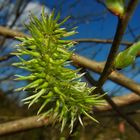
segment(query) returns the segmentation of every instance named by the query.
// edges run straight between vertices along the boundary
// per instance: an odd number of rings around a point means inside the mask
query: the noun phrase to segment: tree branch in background
[[[97,43],[108,44],[112,44],[113,42],[113,40],[107,39],[103,39],[89,38],[82,38],[78,39],[72,39],[75,41],[79,43]],[[130,46],[134,43],[126,41],[125,41],[123,41],[119,44],[124,45]]]
[[[115,97],[112,98],[112,99],[114,102],[118,107],[122,107],[135,103],[140,102],[140,96],[135,94],[136,93],[129,93],[129,94],[121,96]],[[104,106],[96,106],[98,110],[97,113],[103,111],[107,111],[113,108],[112,107],[110,104],[106,103],[105,102]]]
[[[77,54],[74,54],[71,59],[72,59],[72,60],[75,66],[76,65],[81,66],[85,68],[89,69],[97,73],[101,74],[104,68],[104,63],[100,63],[86,58]],[[119,84],[120,85],[121,85],[138,94],[140,94],[140,85],[136,83],[132,80],[128,78],[122,74],[116,71],[113,71],[109,76],[108,78],[113,81]]]
[[[0,136],[4,135],[11,134],[19,132],[24,132],[22,131],[29,130],[35,128],[37,128],[49,125],[50,124],[52,123],[46,118],[41,120],[38,119],[41,117],[37,116],[31,116],[33,117],[29,117],[13,121],[8,122],[6,123],[0,124]],[[134,104],[132,103],[140,102],[140,97],[137,95],[133,93],[130,93],[132,94],[122,96],[120,97],[114,97],[112,100],[120,107],[125,107],[123,106]],[[103,106],[96,106],[96,108],[94,108],[94,110],[97,114],[99,112],[111,110],[113,108],[107,103]]]
[[[6,27],[0,26],[0,35],[4,36],[8,38],[22,37],[28,36],[24,34],[25,33],[19,32],[17,31]]]
[[[0,35],[4,36],[8,38],[12,38],[19,37],[30,36],[28,35],[23,33],[9,28],[7,27],[0,26]],[[103,39],[89,38],[83,38],[79,39],[74,39],[72,40],[78,43],[97,43],[108,44],[112,44],[113,40]],[[131,46],[133,43],[134,42],[122,41],[120,44],[122,45]],[[139,56],[140,56],[140,52],[136,55]],[[0,39],[0,44],[2,42]]]
[[[11,29],[7,27],[0,26],[0,35],[4,36],[8,38],[20,37],[29,36],[27,34],[25,35],[24,33]],[[113,41],[114,40],[104,39],[88,38],[82,38],[80,39],[73,39],[73,41],[80,43],[96,43],[111,44]],[[132,42],[124,41],[121,42],[122,45],[126,45],[129,46],[133,44]]]
[[[29,117],[18,120],[13,121],[1,124],[0,125],[0,136],[9,134],[13,133],[20,132],[27,130],[34,129],[32,128],[37,128],[50,124],[49,120],[47,118],[40,120],[38,119],[41,117],[37,116],[32,116],[34,117]]]

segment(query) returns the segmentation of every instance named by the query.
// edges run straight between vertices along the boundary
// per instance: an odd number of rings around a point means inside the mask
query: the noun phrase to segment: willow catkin
[[[65,40],[64,38],[75,34],[74,29],[68,31],[64,28],[61,27],[67,18],[60,22],[58,22],[60,17],[58,14],[55,18],[53,11],[51,15],[45,15],[44,10],[42,10],[41,19],[39,19],[33,15],[31,16],[31,20],[29,24],[30,25],[26,25],[31,34],[31,37],[17,38],[22,42],[18,46],[17,52],[13,55],[17,55],[21,62],[14,63],[13,65],[31,72],[26,76],[17,75],[17,80],[28,80],[29,84],[24,87],[18,88],[17,90],[32,90],[33,94],[22,100],[29,105],[30,108],[34,104],[39,104],[39,109],[37,113],[43,116],[51,116],[51,118],[58,120],[61,124],[61,132],[64,128],[67,123],[68,123],[71,132],[73,130],[73,126],[76,119],[79,119],[79,122],[83,125],[81,117],[82,114],[85,115],[95,121],[98,122],[98,121],[88,114],[91,112],[94,105],[102,104],[103,102],[98,95],[91,95],[92,90],[93,92],[94,87],[89,88],[86,83],[81,81],[81,76],[83,75],[78,74],[78,70],[73,70],[67,67],[70,62],[68,61],[74,51],[70,51],[70,48],[73,47],[73,41]],[[28,56],[28,60],[24,59],[23,56]]]

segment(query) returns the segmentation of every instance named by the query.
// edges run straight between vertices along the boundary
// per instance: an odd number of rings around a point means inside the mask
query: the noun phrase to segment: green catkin
[[[29,25],[26,25],[31,34],[31,37],[18,38],[22,43],[18,45],[17,53],[16,51],[15,55],[17,55],[20,60],[20,62],[12,64],[20,68],[27,70],[31,72],[31,74],[24,76],[17,75],[17,80],[28,80],[29,84],[24,87],[17,89],[17,91],[22,90],[27,90],[29,89],[33,91],[33,95],[32,95],[22,100],[29,105],[30,108],[33,104],[37,104],[40,106],[37,114],[44,116],[50,116],[62,123],[61,124],[61,130],[62,132],[66,124],[68,124],[70,128],[70,132],[72,132],[74,122],[78,119],[81,125],[83,124],[81,117],[82,114],[97,122],[96,119],[89,115],[92,110],[92,107],[96,105],[103,104],[103,100],[97,97],[99,95],[91,95],[91,93],[94,89],[94,87],[88,87],[86,83],[81,81],[81,75],[77,73],[77,70],[73,70],[66,67],[70,62],[69,60],[73,52],[69,50],[73,46],[73,42],[64,39],[64,37],[70,36],[76,33],[74,30],[68,31],[64,28],[59,27],[67,21],[67,18],[62,21],[63,22],[58,23],[59,14],[55,19],[54,16],[54,11],[50,16],[45,16],[44,10],[42,10],[41,19],[37,19],[36,17],[32,15]],[[29,60],[25,60],[21,57],[24,55],[29,55]]]

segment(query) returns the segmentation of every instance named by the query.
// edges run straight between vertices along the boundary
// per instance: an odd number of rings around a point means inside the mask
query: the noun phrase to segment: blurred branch
[[[35,128],[37,128],[49,125],[50,124],[52,123],[47,119],[49,118],[42,119],[38,119],[41,117],[37,116],[31,116],[33,117],[29,117],[13,121],[8,122],[6,123],[0,124],[0,136],[4,135],[11,134],[18,132],[23,132],[21,131],[29,130]],[[140,97],[137,95],[133,93],[130,94],[118,97],[114,97],[113,100],[116,104],[120,107],[132,104],[140,101]],[[104,111],[107,111],[112,109],[110,105],[107,103],[103,106],[96,106],[96,108],[94,108],[94,109],[96,113]]]
[[[128,105],[138,102],[140,102],[140,96],[135,94],[136,93],[131,93],[121,96],[117,96],[112,98],[113,102],[119,107],[127,106]],[[102,106],[96,106],[98,110],[97,112],[106,111],[110,110],[111,108],[112,110],[112,106],[108,103],[107,102]]]
[[[128,78],[122,74],[116,71],[114,71],[109,75],[108,79],[112,80],[113,82],[118,83],[118,84],[123,86],[124,87],[125,87],[134,92],[138,94],[140,94],[140,85],[136,83],[132,80]],[[74,54],[71,59],[72,59],[72,60],[75,66],[76,65],[81,66],[89,69],[97,73],[101,74],[103,70],[104,66],[104,63],[100,63],[89,59],[84,57],[77,54]],[[14,56],[12,55],[6,55],[8,56],[0,57],[0,62],[5,61],[10,58]]]
[[[49,120],[47,118],[43,119],[41,119],[41,121],[39,116],[32,116],[34,117],[29,117],[13,121],[1,124],[0,125],[0,136],[9,134],[17,132],[21,132],[27,130],[34,129],[32,128],[37,128],[50,124]]]
[[[28,36],[26,35],[25,34],[12,29],[6,27],[0,26],[0,35],[11,38],[20,37]]]
[[[113,42],[113,40],[107,39],[103,39],[89,38],[82,38],[80,39],[72,39],[75,41],[79,43],[91,43],[89,42],[93,43],[97,43],[108,44],[112,44]],[[124,45],[125,45],[129,46],[133,44],[132,42],[124,41],[123,41],[119,44]]]
[[[12,21],[10,25],[6,25],[10,28],[13,28],[19,18],[22,14],[28,3],[29,1],[30,3],[30,0],[26,1],[27,0],[24,1],[20,0],[16,0],[16,2],[14,6],[13,11],[15,13],[15,17],[13,21]],[[1,51],[3,48],[3,46],[7,38],[5,35],[2,40],[1,39],[0,43]],[[7,16],[11,16],[12,15],[7,15]],[[12,12],[10,13],[12,14]]]
[[[0,26],[0,35],[4,36],[8,38],[22,37],[29,36],[29,35],[23,33],[12,29],[6,27]],[[102,39],[90,38],[83,38],[79,39],[73,39],[73,41],[80,43],[91,43],[89,42],[93,43],[97,43],[108,44],[112,44],[113,40],[106,39]],[[131,46],[133,43],[134,42],[125,41],[120,42],[121,45]],[[136,55],[139,56],[140,56],[140,52]],[[0,41],[1,43],[1,39]]]
[[[118,108],[120,107],[115,103],[116,102],[112,100],[110,96],[106,94],[104,95],[105,92],[101,87],[99,93],[103,95],[104,99],[105,99],[112,109],[114,109],[117,114],[124,119],[125,119],[128,124],[130,124],[130,126],[132,126],[139,134],[140,128],[135,122],[135,121],[130,118],[128,118],[130,117],[126,115],[122,110],[123,109]],[[89,72],[86,71],[86,69],[82,69],[83,72],[85,72],[85,75],[84,76],[92,86],[96,86],[97,85],[98,87],[98,84],[92,77]],[[93,92],[94,94],[94,91]]]

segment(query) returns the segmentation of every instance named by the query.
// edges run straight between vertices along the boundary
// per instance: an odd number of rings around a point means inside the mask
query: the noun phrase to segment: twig
[[[113,40],[108,39],[104,39],[90,38],[81,38],[79,39],[73,39],[73,41],[75,41],[79,43],[97,43],[108,44],[112,44],[113,42]],[[125,41],[123,41],[119,44],[124,45],[130,46],[134,43],[126,41]]]
[[[27,36],[27,33],[25,36],[25,34],[20,32],[6,27],[0,26],[0,35],[6,36],[7,38],[22,37]],[[94,43],[99,43],[110,44],[114,41],[113,40],[105,39],[89,38],[81,38],[79,39],[73,39],[73,41],[80,43],[85,43],[89,42]],[[125,41],[120,42],[122,43],[120,44],[129,46],[133,44],[133,42]]]

